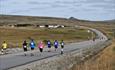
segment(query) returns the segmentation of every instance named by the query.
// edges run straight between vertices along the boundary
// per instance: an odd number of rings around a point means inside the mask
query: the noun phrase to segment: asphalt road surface
[[[31,51],[33,52],[29,51],[27,52],[27,56],[24,56],[24,52],[13,54],[6,55],[0,56],[0,70],[5,70],[19,66],[30,63],[36,61],[51,57],[58,55],[60,55],[60,53],[61,49],[59,47],[57,51],[54,51],[54,49],[50,50],[52,51],[50,52],[49,53],[45,47],[45,51],[42,53],[39,52],[39,50]],[[97,34],[97,39],[95,41],[89,40],[90,41],[85,41],[77,43],[72,43],[68,45],[65,45],[64,49],[64,53],[75,51],[80,51],[78,50],[84,49],[90,47],[92,47],[97,44],[103,44],[107,39],[108,38],[99,31],[94,29],[89,28]],[[35,55],[33,56],[29,55],[32,53]]]

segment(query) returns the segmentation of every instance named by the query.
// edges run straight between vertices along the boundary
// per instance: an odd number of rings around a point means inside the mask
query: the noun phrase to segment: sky
[[[115,0],[0,0],[0,14],[11,15],[19,15],[36,16],[41,16],[56,17],[60,17],[65,18],[74,17],[79,19],[88,20],[97,21],[110,20],[115,19]]]

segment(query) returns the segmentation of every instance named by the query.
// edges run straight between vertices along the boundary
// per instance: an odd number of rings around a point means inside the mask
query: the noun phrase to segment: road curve
[[[51,52],[44,51],[42,54],[38,51],[40,50],[37,50],[33,51],[34,55],[35,56],[30,56],[31,51],[26,52],[28,53],[27,56],[26,55],[25,57],[23,52],[19,53],[6,55],[4,56],[0,56],[0,70],[6,70],[11,68],[15,68],[15,67],[24,65],[32,62],[40,60],[51,57],[58,55],[60,55],[60,48],[56,51],[52,50]],[[87,48],[92,47],[97,44],[102,44],[109,39],[104,35],[104,34],[97,30],[92,28],[87,28],[96,33],[97,37],[97,38],[94,43],[92,40],[90,40],[77,43],[72,43],[68,45],[65,45],[64,52],[64,53],[68,52],[77,51]],[[88,27],[84,27],[82,28],[86,28]]]

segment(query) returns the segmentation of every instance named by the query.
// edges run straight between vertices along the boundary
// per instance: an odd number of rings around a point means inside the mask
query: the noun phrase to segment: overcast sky
[[[67,18],[73,16],[71,17],[75,17],[79,19],[92,20],[108,20],[115,19],[115,0],[0,0],[0,14],[17,15],[27,15],[32,16],[30,15],[35,16],[42,16],[59,17],[63,17]]]

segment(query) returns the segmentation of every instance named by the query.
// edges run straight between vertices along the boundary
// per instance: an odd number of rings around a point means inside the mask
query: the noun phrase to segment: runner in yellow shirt
[[[7,43],[4,41],[2,45],[2,53],[6,51],[5,50],[7,49]]]

